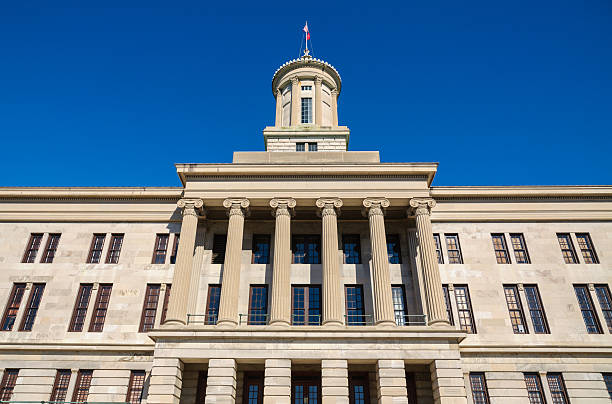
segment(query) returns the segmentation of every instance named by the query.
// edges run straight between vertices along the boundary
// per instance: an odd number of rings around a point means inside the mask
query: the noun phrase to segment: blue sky
[[[4,148],[0,162],[0,186],[152,186],[179,185],[173,164],[179,162],[231,162],[233,151],[263,150],[262,128],[273,123],[275,106],[270,86],[275,68],[298,54],[304,20],[308,18],[315,55],[338,68],[344,82],[339,101],[339,121],[351,129],[350,150],[380,150],[384,162],[433,161],[441,163],[434,185],[612,184],[610,160],[612,125],[612,4],[609,0],[573,1],[460,2],[456,1],[354,2],[229,2],[211,7],[210,2],[22,1],[0,4],[0,137]]]

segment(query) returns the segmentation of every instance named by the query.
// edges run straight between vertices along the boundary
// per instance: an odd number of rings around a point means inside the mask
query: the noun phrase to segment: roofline
[[[100,198],[145,199],[167,199],[180,198],[183,192],[183,187],[0,187],[0,199],[19,198],[80,198],[95,199]]]
[[[514,185],[512,186],[432,186],[430,190],[432,198],[480,198],[503,197],[563,197],[567,196],[572,197],[612,197],[612,185]]]

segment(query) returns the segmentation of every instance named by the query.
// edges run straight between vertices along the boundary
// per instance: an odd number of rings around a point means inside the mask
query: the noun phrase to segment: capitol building
[[[612,186],[434,186],[438,163],[380,162],[379,151],[349,151],[350,130],[339,117],[338,106],[343,83],[335,67],[307,53],[278,67],[271,82],[276,111],[274,125],[263,129],[265,151],[235,152],[232,163],[175,164],[181,187],[0,187],[0,302],[3,306],[0,340],[0,401],[177,404],[322,404],[611,403],[612,384]]]

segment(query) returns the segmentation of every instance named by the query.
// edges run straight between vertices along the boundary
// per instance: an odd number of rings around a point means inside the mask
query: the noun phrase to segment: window
[[[15,322],[20,306],[21,301],[25,292],[26,287],[26,283],[17,283],[19,284],[14,284],[6,307],[2,322],[2,331],[11,331]]]
[[[212,260],[212,264],[224,264],[227,238],[227,235],[223,234],[215,234],[213,239]]]
[[[301,123],[304,124],[311,124],[312,122],[312,98],[308,97],[305,97],[301,99]]]
[[[32,287],[26,309],[25,315],[21,323],[19,331],[31,331],[38,311],[39,310],[42,297],[45,288],[45,284],[34,284]]]
[[[319,235],[298,235],[293,237],[293,263],[310,264],[320,264],[320,259],[321,241]]]
[[[603,373],[602,375],[608,392],[611,399],[612,399],[612,373]]]
[[[578,262],[573,244],[569,233],[557,233],[558,240],[562,253],[564,260],[566,264],[574,264]]]
[[[155,264],[163,264],[165,263],[168,244],[169,238],[169,234],[157,234],[156,237],[153,254],[152,263]]]
[[[301,90],[304,91],[310,91],[312,90],[312,86],[308,85],[309,86],[301,86]]]
[[[585,285],[574,285],[574,288],[586,327],[589,334],[601,334],[602,330],[599,321],[595,312],[588,287]]]
[[[91,294],[93,288],[93,284],[81,284],[78,293],[69,328],[68,332],[82,332],[87,313],[88,305],[90,300]]]
[[[252,325],[267,325],[267,285],[251,285],[250,291],[248,320],[247,324]]]
[[[537,334],[549,334],[550,332],[543,306],[537,285],[524,285],[524,289],[534,331]]]
[[[20,369],[5,369],[0,386],[0,401],[10,401],[11,399],[18,375]]]
[[[389,263],[394,264],[401,264],[401,255],[400,240],[399,235],[394,234],[394,235],[386,235],[387,248]]]
[[[450,297],[449,289],[448,285],[442,285],[444,296],[447,314],[450,325],[454,325],[454,319],[453,315],[451,302]]]
[[[106,235],[104,234],[94,234],[93,237],[88,258],[87,263],[93,263],[95,264],[100,263],[105,239]]]
[[[174,237],[174,241],[172,251],[170,258],[170,264],[175,264],[177,255],[180,238],[180,234],[176,233]]]
[[[346,324],[350,326],[359,325],[366,325],[366,318],[364,314],[363,295],[363,289],[361,285],[346,285],[345,288],[346,310]]]
[[[49,234],[45,249],[41,261],[43,263],[52,263],[58,246],[61,234]]]
[[[494,250],[496,258],[498,264],[511,264],[504,234],[501,234],[491,234],[492,238]]]
[[[146,288],[145,296],[141,318],[139,332],[146,332],[154,328],[155,324],[155,320],[160,294],[161,288],[161,284],[148,284]]]
[[[304,152],[305,150],[305,143],[303,142],[300,142],[296,143],[296,151],[299,152]]]
[[[270,248],[270,235],[253,235],[252,256],[252,263],[257,264],[269,264]]]
[[[405,294],[403,285],[392,285],[392,298],[394,309],[395,319],[396,325],[409,325],[409,320],[406,316],[406,305]]]
[[[34,263],[42,240],[43,234],[39,233],[31,234],[31,235],[22,260],[23,263]]]
[[[514,334],[524,334],[529,333],[525,323],[524,314],[522,306],[520,300],[518,289],[516,285],[504,285],[504,291],[507,304],[510,316],[512,326]]]
[[[595,285],[595,289],[597,297],[601,307],[606,324],[610,333],[612,333],[612,300],[609,289],[607,285]]]
[[[321,325],[321,300],[320,285],[297,285],[292,287],[292,325]]]
[[[315,143],[308,143],[308,151],[310,152],[314,152],[318,151],[318,145],[315,141]]]
[[[459,241],[458,234],[445,234],[447,248],[448,260],[450,264],[461,264],[463,263],[461,251]]]
[[[344,263],[349,264],[361,264],[361,258],[360,235],[343,235],[343,243]]]
[[[144,387],[145,377],[145,371],[136,370],[132,370],[130,376],[128,390],[126,398],[126,403],[136,404],[140,404],[142,399],[142,395]]]
[[[369,381],[369,376],[367,372],[349,372],[348,376],[349,380],[349,404],[370,404]],[[412,403],[410,400],[408,403]]]
[[[245,400],[242,401],[246,404],[263,404],[263,395],[264,387],[263,372],[244,372],[244,391],[246,395]]]
[[[77,403],[86,402],[88,397],[90,387],[93,373],[93,370],[79,370],[77,376],[72,401]]]
[[[207,302],[206,309],[206,314],[205,323],[211,325],[217,324],[219,307],[220,298],[221,292],[221,285],[217,284],[210,284],[208,290]]]
[[[461,286],[455,285],[454,290],[459,322],[461,329],[465,331],[469,334],[476,334],[476,329],[473,316],[469,292],[467,285],[463,285]]]
[[[169,300],[171,293],[171,289],[172,285],[170,284],[166,284],[166,288],[165,292],[164,299],[161,316],[160,321],[161,325],[165,322],[168,309]]]
[[[433,234],[436,251],[437,259],[439,264],[444,264],[444,261],[441,246],[440,235],[438,234]]]
[[[575,235],[585,263],[588,264],[598,264],[599,262],[589,233],[577,233]]]
[[[514,252],[515,259],[516,263],[521,264],[529,264],[530,260],[528,252],[523,234],[519,233],[512,234],[511,232],[510,236],[511,242]]]
[[[112,284],[100,284],[99,286],[93,313],[89,329],[90,332],[102,332],[109,303],[112,289]]]
[[[486,381],[484,373],[470,373],[469,377],[473,396],[473,400],[475,404],[489,404],[489,398],[487,388]]]
[[[195,404],[205,404],[207,381],[208,374],[206,370],[204,371],[199,371],[198,376],[196,392]]]
[[[547,378],[548,382],[553,403],[557,404],[564,404],[569,402],[566,389],[563,378],[561,373],[548,373]]]
[[[57,371],[50,399],[51,402],[65,402],[66,397],[69,383],[71,376],[71,369],[61,369]]]
[[[112,234],[111,238],[110,247],[107,255],[106,262],[108,264],[116,264],[118,263],[124,236],[123,234]]]
[[[543,404],[546,402],[539,374],[535,373],[524,373],[524,378],[526,386],[528,392],[529,404]]]

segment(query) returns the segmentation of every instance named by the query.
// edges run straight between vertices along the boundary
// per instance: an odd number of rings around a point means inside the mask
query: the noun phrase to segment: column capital
[[[294,85],[298,85],[299,81],[299,80],[298,76],[293,76],[291,79],[292,84]]]
[[[295,199],[291,198],[272,198],[269,203],[272,210],[272,216],[276,217],[282,215],[292,216],[294,212],[292,210],[296,205]]]
[[[228,198],[223,201],[223,205],[228,211],[228,216],[239,215],[243,216],[247,216],[249,212],[250,201],[246,198]]]
[[[390,206],[389,200],[385,198],[367,198],[363,200],[363,206],[369,217],[370,216],[375,215],[379,215],[384,216],[384,209]]]
[[[183,210],[183,216],[190,215],[197,216],[198,209],[203,215],[205,212],[203,208],[203,203],[202,199],[197,199],[181,199],[177,202],[177,206]]]
[[[323,80],[322,77],[317,75],[317,77],[316,75],[314,81],[316,85],[321,85]]]
[[[431,209],[435,207],[436,203],[434,199],[428,198],[412,198],[409,203],[410,207],[409,212],[415,215],[430,215]]]
[[[318,198],[315,205],[319,208],[318,215],[322,217],[328,215],[337,215],[340,213],[340,209],[343,205],[343,201],[339,198]]]

